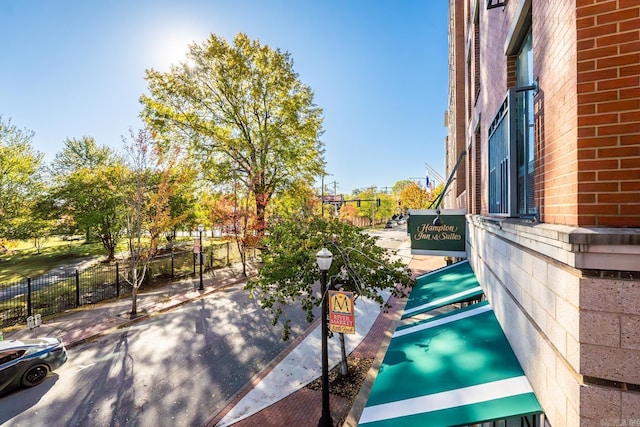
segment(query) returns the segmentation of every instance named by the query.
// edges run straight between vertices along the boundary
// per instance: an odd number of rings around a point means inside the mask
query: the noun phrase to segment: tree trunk
[[[346,350],[344,334],[340,332],[339,336],[341,351],[341,376],[346,377],[348,373],[348,367]]]
[[[254,189],[256,208],[256,233],[259,238],[263,237],[266,230],[267,223],[266,222],[266,212],[270,199],[270,195],[264,190],[256,188]]]
[[[132,306],[130,314],[133,316],[137,315],[137,288],[135,287],[133,287],[132,292]]]
[[[132,306],[131,310],[130,315],[133,316],[137,315],[137,294],[138,284],[137,269],[135,265],[134,265],[132,269]]]

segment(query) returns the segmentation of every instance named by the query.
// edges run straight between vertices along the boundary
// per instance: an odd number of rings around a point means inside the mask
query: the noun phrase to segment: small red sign
[[[355,324],[354,301],[354,297],[353,292],[339,291],[331,290],[328,292],[329,298],[329,310],[330,330],[337,333],[355,334]]]

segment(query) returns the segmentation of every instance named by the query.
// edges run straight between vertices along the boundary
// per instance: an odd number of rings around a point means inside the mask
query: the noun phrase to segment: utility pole
[[[373,230],[375,227],[375,218],[374,213],[375,209],[374,207],[374,203],[371,203],[371,210],[372,208],[371,216],[372,214],[371,221],[371,229]],[[370,189],[372,191],[373,199],[375,199],[376,190],[376,186],[371,186]]]
[[[337,190],[337,184],[338,182],[334,180],[333,182],[326,184],[329,185],[333,184],[334,189],[333,193],[334,199],[333,197],[334,215],[337,215],[337,211],[338,211],[336,202]]]
[[[325,185],[324,180],[325,176],[332,176],[332,174],[327,174],[323,173],[321,177],[321,215],[324,219],[324,214],[325,194]]]

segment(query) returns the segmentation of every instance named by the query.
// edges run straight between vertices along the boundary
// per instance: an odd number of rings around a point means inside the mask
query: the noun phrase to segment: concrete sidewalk
[[[267,369],[241,392],[208,426],[222,427],[227,426],[242,427],[265,426],[315,426],[321,414],[321,392],[304,388],[307,384],[321,376],[321,362],[320,358],[321,336],[318,321],[312,331],[299,342],[291,346]],[[379,351],[384,341],[389,339],[399,319],[401,310],[406,302],[392,297],[388,300],[392,307],[388,313],[381,312],[379,305],[369,300],[359,300],[356,306],[356,335],[345,335],[347,354],[352,357],[377,359],[382,357]],[[357,421],[366,403],[366,396],[359,397],[353,403],[342,397],[330,394],[330,406],[333,419],[335,425],[343,425],[341,421],[346,418],[345,425],[357,425]],[[446,265],[443,257],[421,256],[414,256],[408,264],[415,277]],[[338,364],[340,360],[339,342],[337,336],[329,341],[329,362],[330,368]],[[403,248],[399,253],[406,251],[410,252],[408,248]],[[370,373],[371,381],[376,377]]]

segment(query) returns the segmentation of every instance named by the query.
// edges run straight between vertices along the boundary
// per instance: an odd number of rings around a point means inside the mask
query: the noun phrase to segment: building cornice
[[[467,220],[475,226],[486,230],[501,238],[522,246],[574,268],[582,270],[598,270],[624,272],[631,272],[630,276],[635,277],[634,272],[640,272],[640,228],[590,228],[531,222],[507,218],[491,217],[475,215],[467,215]],[[627,277],[623,275],[618,277]]]

